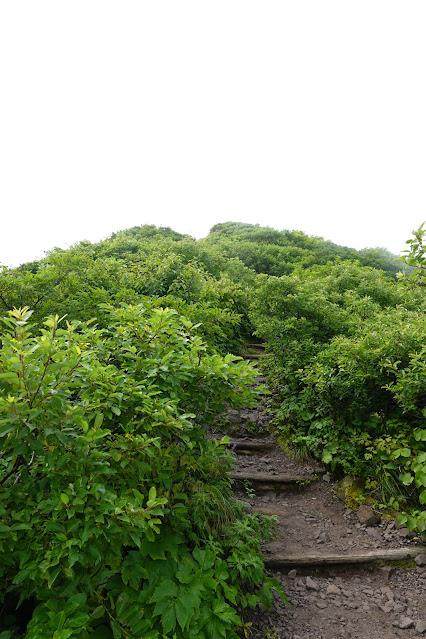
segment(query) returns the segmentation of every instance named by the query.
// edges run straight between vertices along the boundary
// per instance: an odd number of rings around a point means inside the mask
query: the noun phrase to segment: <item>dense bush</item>
[[[250,406],[257,393],[246,385],[254,380],[254,369],[232,356],[211,355],[202,339],[194,333],[194,325],[173,310],[127,305],[120,308],[103,307],[105,330],[92,323],[65,322],[57,316],[48,318],[39,333],[31,329],[29,309],[10,311],[0,351],[0,559],[2,639],[23,635],[28,639],[119,637],[207,639],[236,637],[234,630],[242,623],[235,608],[270,602],[272,581],[265,578],[259,540],[269,536],[271,520],[248,515],[233,499],[227,472],[232,462],[222,443],[208,440],[201,423],[213,420],[226,406]]]
[[[395,277],[399,269],[395,256],[385,249],[379,248],[368,248],[358,251],[352,248],[337,245],[320,237],[309,236],[299,231],[279,231],[271,228],[248,224],[229,222],[215,225],[211,230],[208,237],[199,243],[207,246],[219,248],[222,254],[239,259],[247,266],[259,273],[279,276],[291,274],[295,268],[309,268],[317,264],[323,265],[341,260],[348,261],[357,261],[360,265],[373,267],[382,270]]]
[[[99,326],[105,320],[98,312],[99,304],[134,304],[156,299],[158,306],[171,306],[194,321],[200,335],[213,347],[224,353],[237,350],[251,330],[248,318],[248,303],[247,286],[255,275],[237,260],[227,260],[214,249],[203,248],[199,250],[194,240],[153,227],[139,227],[116,235],[98,244],[84,242],[67,250],[55,249],[42,260],[11,269],[4,268],[0,275],[0,301],[5,312],[14,307],[30,306],[34,312],[32,319],[40,324],[47,315],[55,313],[84,321],[96,316]]]
[[[426,532],[426,511],[420,508],[426,501],[425,403],[426,395],[425,328],[425,297],[419,288],[401,286],[380,271],[344,262],[295,271],[291,276],[263,278],[251,314],[259,335],[267,339],[270,355],[265,366],[276,387],[279,404],[277,415],[279,426],[292,444],[316,455],[335,469],[367,478],[370,486],[377,487],[383,498],[398,507],[414,508],[408,520],[408,526]]]

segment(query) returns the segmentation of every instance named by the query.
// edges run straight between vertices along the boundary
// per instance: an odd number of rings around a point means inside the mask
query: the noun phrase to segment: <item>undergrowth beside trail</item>
[[[381,506],[400,511],[399,521],[426,536],[426,413],[426,299],[423,285],[424,251],[421,240],[425,233],[422,227],[417,232],[418,241],[410,241],[406,263],[418,268],[399,284],[379,271],[347,263],[300,269],[288,276],[263,278],[250,314],[258,335],[267,340],[266,349],[268,353],[262,364],[275,389],[275,421],[279,433],[295,449],[315,456],[335,471],[364,478],[368,489],[376,493]]]

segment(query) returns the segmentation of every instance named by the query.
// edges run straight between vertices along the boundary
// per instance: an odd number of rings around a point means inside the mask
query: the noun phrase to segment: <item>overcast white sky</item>
[[[72,0],[0,2],[0,263],[11,265],[42,256],[45,250],[87,239],[96,241],[117,230],[151,222],[202,238],[216,222],[233,220],[298,230],[357,248],[381,245],[399,254],[412,232],[425,218],[426,141],[426,3],[422,0],[357,0],[292,0],[138,1]]]

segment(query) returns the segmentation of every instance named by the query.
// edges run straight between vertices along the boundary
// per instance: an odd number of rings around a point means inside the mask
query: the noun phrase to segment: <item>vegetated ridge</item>
[[[266,577],[260,543],[272,534],[273,519],[249,513],[233,496],[229,472],[233,463],[224,443],[209,441],[204,427],[223,418],[226,409],[254,406],[263,389],[254,385],[255,367],[234,356],[252,334],[266,341],[268,354],[263,367],[274,390],[275,428],[294,447],[318,457],[334,471],[362,477],[378,507],[394,508],[409,528],[423,534],[426,527],[425,329],[423,228],[410,243],[406,262],[412,271],[397,282],[398,263],[383,249],[356,251],[298,233],[234,223],[215,225],[207,238],[197,241],[167,229],[144,226],[122,231],[95,245],[85,241],[67,250],[53,249],[44,259],[0,272],[0,301],[4,309],[0,366],[0,527],[2,598],[0,638],[124,637],[206,639],[237,636],[243,608],[270,603],[278,582]]]

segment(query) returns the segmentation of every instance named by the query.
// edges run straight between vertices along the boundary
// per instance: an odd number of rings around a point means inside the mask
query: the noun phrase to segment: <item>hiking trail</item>
[[[426,636],[426,541],[415,537],[405,528],[399,528],[394,520],[380,519],[367,505],[354,512],[337,495],[343,487],[315,462],[295,461],[280,448],[269,430],[265,400],[261,400],[255,409],[229,410],[227,416],[229,427],[226,433],[211,431],[211,435],[217,439],[224,434],[231,435],[230,446],[236,461],[233,473],[235,496],[247,504],[251,511],[278,516],[276,540],[263,544],[264,559],[270,575],[278,579],[289,600],[289,607],[276,595],[270,611],[260,608],[245,614],[244,619],[252,623],[249,639],[335,639],[343,637],[351,639],[387,639]],[[257,346],[255,353],[244,358],[254,360],[261,358],[261,347]],[[257,382],[264,382],[266,378],[259,376]]]

